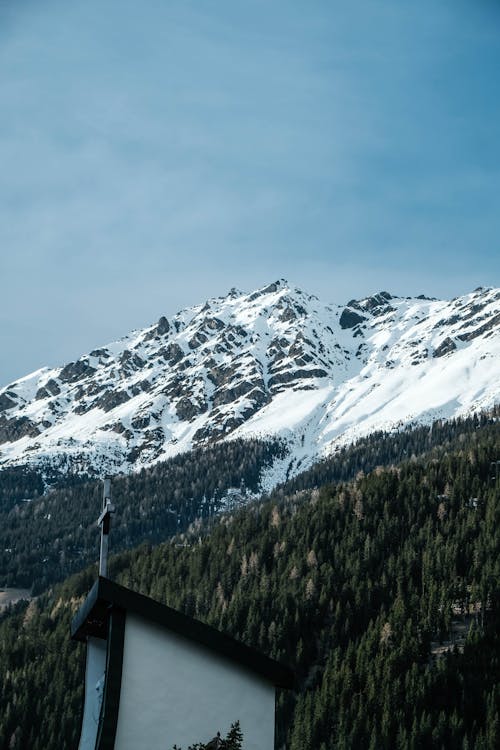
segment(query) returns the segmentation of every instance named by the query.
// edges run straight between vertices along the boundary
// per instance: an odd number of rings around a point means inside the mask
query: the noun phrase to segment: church
[[[184,750],[201,743],[217,747],[212,741],[220,733],[224,736],[237,721],[243,735],[244,750],[274,750],[276,688],[291,689],[294,684],[294,674],[290,669],[208,625],[107,579],[108,540],[112,512],[110,480],[104,479],[103,510],[97,523],[101,526],[101,547],[98,579],[71,623],[71,638],[86,644],[85,696],[79,750],[171,750],[175,746]]]
[[[293,688],[294,674],[286,667],[214,628],[100,576],[72,622],[71,637],[87,644],[84,710],[79,750],[171,750],[175,744],[183,750],[196,743],[209,743],[219,731],[223,735],[239,720],[245,750],[274,750],[275,688]]]

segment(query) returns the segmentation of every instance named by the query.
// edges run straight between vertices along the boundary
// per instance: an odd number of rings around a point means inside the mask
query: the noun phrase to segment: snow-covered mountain
[[[290,455],[274,468],[274,480],[281,479],[280,471],[292,463],[295,471],[340,445],[379,429],[391,430],[407,424],[457,416],[492,406],[500,400],[500,289],[480,289],[450,301],[394,297],[386,292],[339,306],[322,304],[318,299],[281,280],[247,295],[233,289],[228,295],[182,311],[169,320],[162,316],[158,323],[96,350],[58,369],[40,369],[0,390],[0,468],[15,464],[66,470],[77,466],[93,473],[134,471],[209,441],[251,436],[281,436],[289,442]]]

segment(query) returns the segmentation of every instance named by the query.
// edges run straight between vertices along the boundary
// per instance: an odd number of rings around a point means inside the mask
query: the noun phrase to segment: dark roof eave
[[[289,668],[208,625],[154,600],[117,584],[105,578],[99,577],[93,586],[87,598],[74,618],[71,625],[71,638],[84,642],[88,636],[106,638],[108,613],[111,606],[134,613],[179,635],[200,644],[262,676],[276,686],[290,689],[294,687],[295,675]]]

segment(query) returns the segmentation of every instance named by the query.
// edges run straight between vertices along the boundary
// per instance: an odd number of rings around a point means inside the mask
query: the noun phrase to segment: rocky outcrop
[[[93,406],[101,409],[106,412],[108,412],[130,400],[130,396],[126,391],[120,390],[110,390],[105,393],[98,399],[94,402]]]
[[[350,329],[366,321],[366,317],[353,310],[347,307],[342,311],[339,321],[340,327],[345,330],[346,329]]]
[[[204,323],[204,327],[210,331],[218,331],[222,330],[225,326],[224,322],[219,319],[215,317],[210,317],[205,319]]]
[[[248,296],[248,301],[252,302],[261,297],[267,294],[271,294],[277,292],[283,282],[279,280],[263,288],[256,291]]]
[[[188,341],[188,346],[193,350],[197,348],[208,341],[208,336],[201,331],[197,331],[195,335]]]
[[[120,364],[129,371],[138,370],[144,367],[145,361],[136,353],[127,349],[120,355],[119,360]]]
[[[53,396],[59,395],[61,393],[61,389],[58,384],[56,380],[52,379],[49,379],[46,384],[45,387],[48,392]]]
[[[481,336],[492,332],[496,330],[500,325],[500,313],[491,317],[487,322],[480,326],[458,336],[461,341],[470,341]]]
[[[144,341],[150,341],[154,339],[162,337],[168,334],[171,329],[170,324],[168,320],[165,316],[161,316],[157,323],[155,327],[150,330],[144,337]]]
[[[434,358],[438,358],[455,351],[457,347],[454,341],[449,337],[447,337],[440,343],[438,347],[434,350],[433,355]]]
[[[156,331],[159,336],[162,336],[166,334],[170,331],[170,325],[168,320],[165,316],[161,316],[158,322],[156,327]]]
[[[31,420],[24,416],[19,418],[7,419],[4,415],[0,415],[0,443],[13,442],[27,436],[32,437],[38,436],[40,434],[40,430]]]
[[[207,404],[187,397],[182,397],[175,405],[177,416],[183,421],[190,421],[194,418],[207,411]]]
[[[389,301],[392,299],[392,295],[387,292],[383,291],[362,300],[359,304],[366,310],[372,312],[376,309],[380,307],[386,307],[389,305]]]
[[[172,342],[167,346],[159,350],[159,355],[163,357],[170,365],[174,365],[181,361],[184,357],[184,353],[182,349],[178,343]]]
[[[63,368],[59,374],[60,380],[66,383],[72,383],[84,378],[92,376],[97,370],[89,364],[88,360],[83,359],[68,364]]]
[[[99,358],[102,364],[102,360],[104,360],[109,359],[111,355],[110,354],[108,350],[104,348],[98,348],[100,349],[95,349],[91,351],[89,356],[91,356]]]
[[[319,368],[315,368],[309,370],[301,369],[281,372],[271,377],[268,382],[268,387],[271,389],[276,386],[307,379],[328,377],[328,373],[324,370]]]
[[[11,398],[5,393],[0,395],[0,411],[5,411],[17,406],[17,402]]]
[[[225,404],[231,403],[239,399],[243,396],[250,394],[255,389],[263,389],[264,384],[262,380],[252,381],[244,380],[227,387],[221,388],[215,391],[212,400],[213,405],[216,407]]]
[[[57,396],[62,392],[57,381],[52,378],[46,382],[45,385],[38,389],[35,397],[38,401],[43,398],[49,398],[52,396]]]

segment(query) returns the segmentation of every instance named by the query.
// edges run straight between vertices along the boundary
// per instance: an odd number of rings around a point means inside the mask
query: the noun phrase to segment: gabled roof
[[[108,631],[108,620],[111,609],[116,609],[135,614],[174,633],[203,646],[220,655],[258,674],[276,686],[284,688],[294,688],[294,673],[289,668],[208,625],[154,600],[115,583],[100,576],[93,586],[87,598],[74,618],[71,625],[71,638],[84,642],[90,636],[106,639]]]

